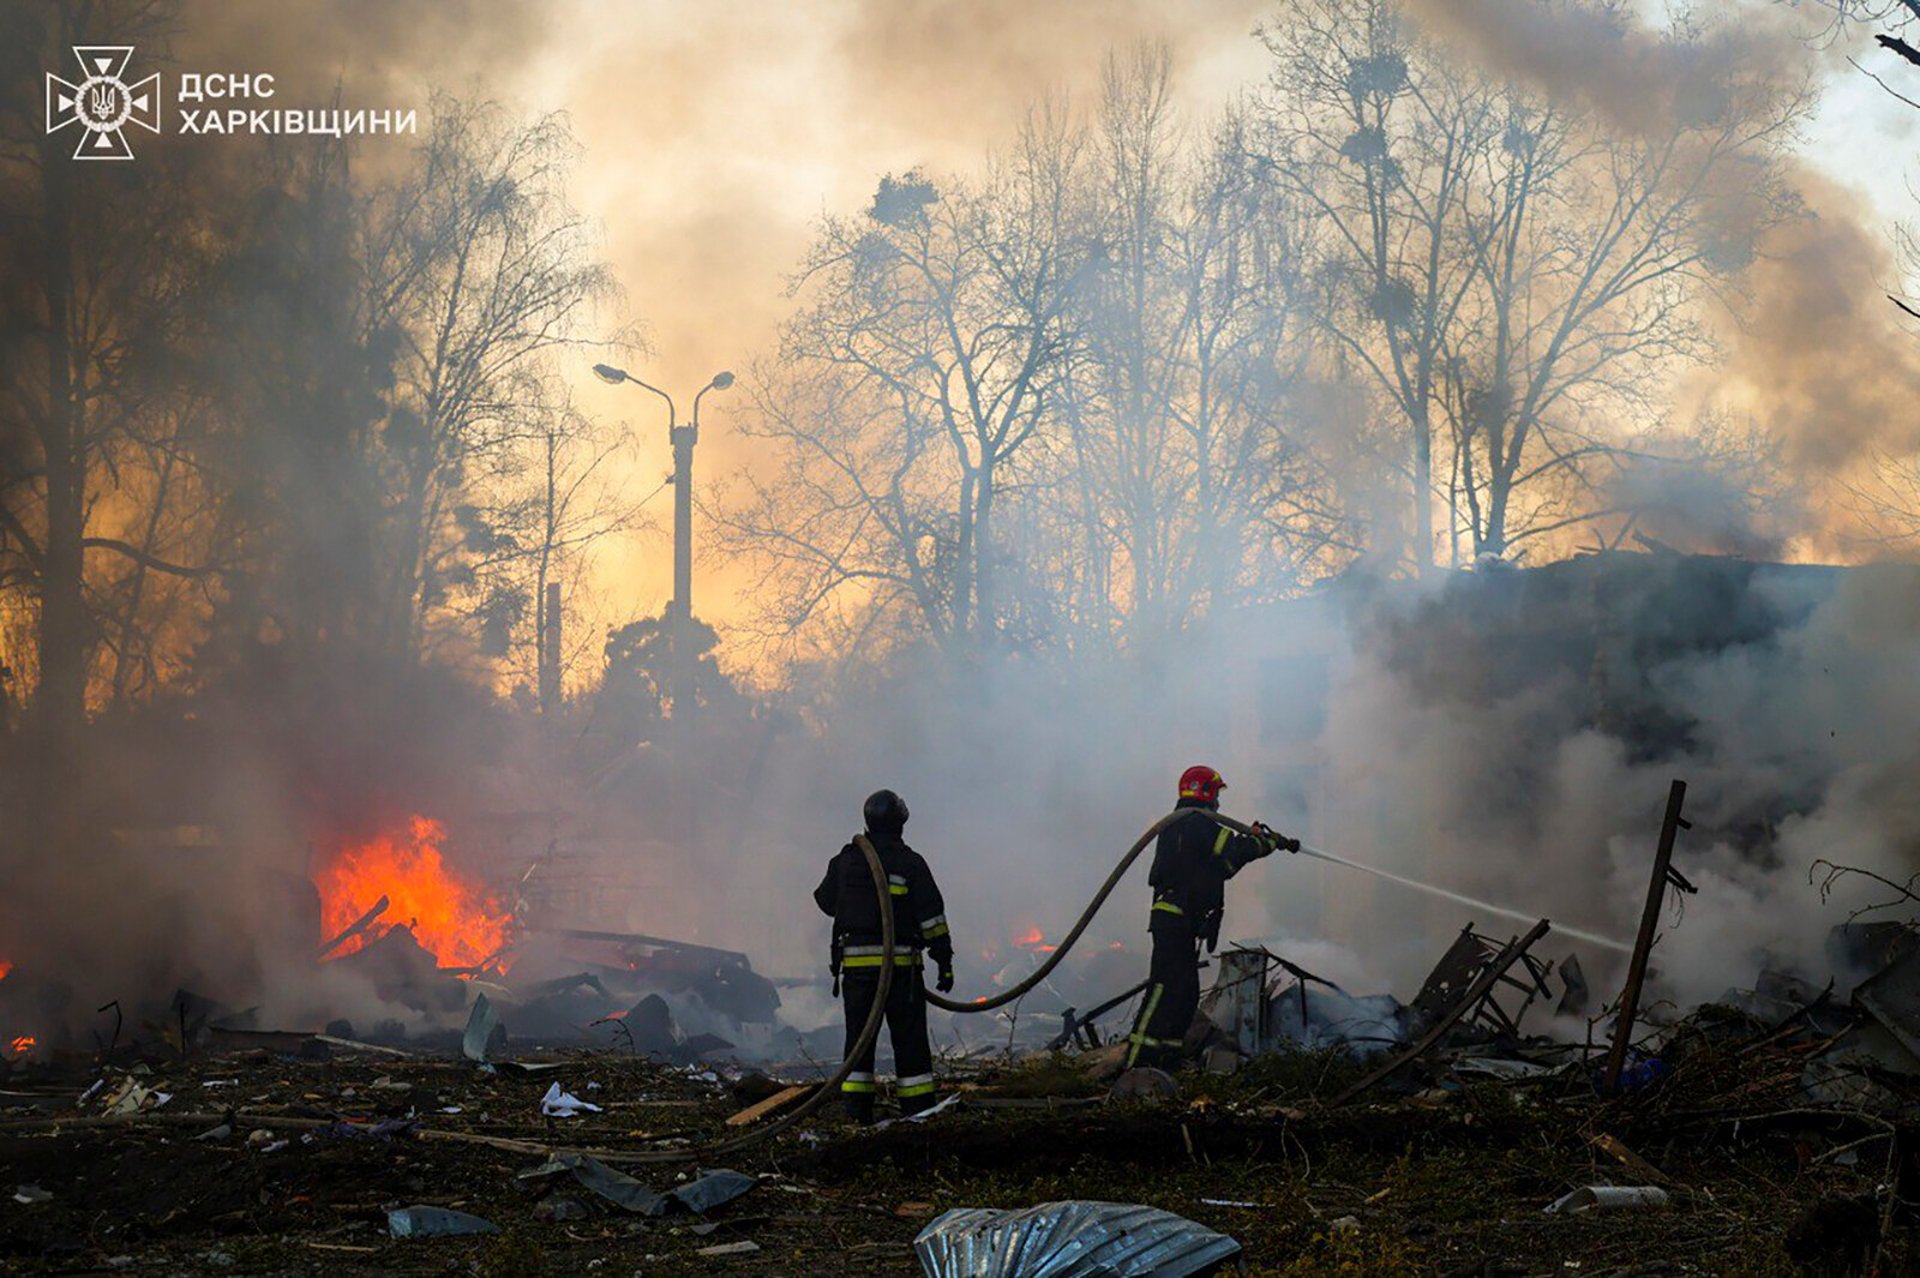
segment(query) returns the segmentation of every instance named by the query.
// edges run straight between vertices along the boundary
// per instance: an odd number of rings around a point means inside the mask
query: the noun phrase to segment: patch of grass
[[[1089,1077],[1086,1064],[1080,1057],[1064,1052],[1049,1052],[1030,1055],[1008,1065],[990,1070],[976,1077],[981,1095],[1008,1098],[1075,1098],[1102,1095],[1106,1089],[1105,1085]]]
[[[1293,1258],[1279,1267],[1250,1269],[1248,1278],[1390,1278],[1421,1271],[1424,1257],[1421,1249],[1408,1240],[1382,1231],[1362,1230],[1331,1230],[1314,1233]]]
[[[548,1273],[547,1257],[538,1240],[529,1231],[509,1227],[481,1257],[477,1268],[483,1278],[527,1278]]]
[[[1368,1065],[1355,1061],[1344,1048],[1322,1050],[1286,1049],[1262,1053],[1230,1075],[1183,1074],[1180,1081],[1195,1092],[1222,1100],[1258,1100],[1285,1104],[1330,1097],[1361,1077]]]

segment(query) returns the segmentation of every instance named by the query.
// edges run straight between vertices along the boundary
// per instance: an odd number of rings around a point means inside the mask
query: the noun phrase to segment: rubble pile
[[[0,1153],[11,1181],[0,1250],[9,1271],[117,1270],[576,1273],[611,1265],[626,1273],[918,1274],[982,1249],[1050,1246],[1101,1220],[1154,1220],[1205,1266],[1231,1252],[1254,1273],[1644,1273],[1651,1257],[1673,1272],[1903,1273],[1920,1254],[1907,1208],[1920,1103],[1919,949],[1906,929],[1838,929],[1834,947],[1886,961],[1847,996],[1774,971],[1685,1016],[1649,1009],[1613,1090],[1605,1088],[1607,1008],[1585,1009],[1579,973],[1467,928],[1411,1002],[1345,991],[1259,946],[1225,950],[1189,1042],[1195,1068],[1150,1087],[1119,1077],[1119,1044],[944,1060],[945,1102],[932,1114],[855,1130],[823,1108],[776,1138],[706,1160],[701,1149],[768,1124],[810,1095],[831,1061],[763,1072],[728,1063],[718,1048],[687,1064],[609,1044],[560,1050],[516,1048],[480,992],[465,1034],[441,1045],[371,1043],[350,1033],[221,1028],[224,1009],[182,995],[169,1034],[145,1027],[93,1052],[61,1048],[14,1056],[0,1078]],[[541,992],[540,999],[603,998],[590,975]],[[1557,1031],[1591,1016],[1581,1041],[1530,1031],[1536,1022]],[[635,1006],[623,1020],[642,1026],[662,1012]]]

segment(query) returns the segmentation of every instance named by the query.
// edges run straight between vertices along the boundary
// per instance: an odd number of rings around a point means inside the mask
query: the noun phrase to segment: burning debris
[[[322,901],[322,924],[340,958],[348,957],[398,929],[431,955],[438,967],[475,971],[499,963],[509,946],[513,920],[498,900],[448,867],[441,851],[447,834],[440,822],[414,815],[404,831],[381,834],[360,842],[344,843],[318,860],[312,875]]]

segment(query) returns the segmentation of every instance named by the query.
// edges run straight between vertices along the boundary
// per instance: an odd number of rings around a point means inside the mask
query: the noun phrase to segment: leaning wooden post
[[[1672,781],[1644,910],[1620,1000],[1615,1032],[1602,1082],[1603,1094],[1612,1094],[1616,1091],[1633,1031],[1637,1008],[1668,884],[1672,883],[1682,891],[1693,892],[1694,886],[1672,869],[1671,862],[1677,831],[1691,826],[1681,815],[1686,789],[1685,781],[1677,779]]]

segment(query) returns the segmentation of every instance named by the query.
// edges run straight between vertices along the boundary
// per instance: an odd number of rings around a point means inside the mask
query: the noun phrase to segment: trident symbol
[[[135,50],[130,46],[74,46],[72,51],[83,75],[78,84],[48,73],[45,86],[45,126],[49,135],[78,124],[75,160],[132,160],[133,153],[123,133],[128,124],[156,133],[161,131],[160,77],[158,72],[130,84],[124,74]]]

